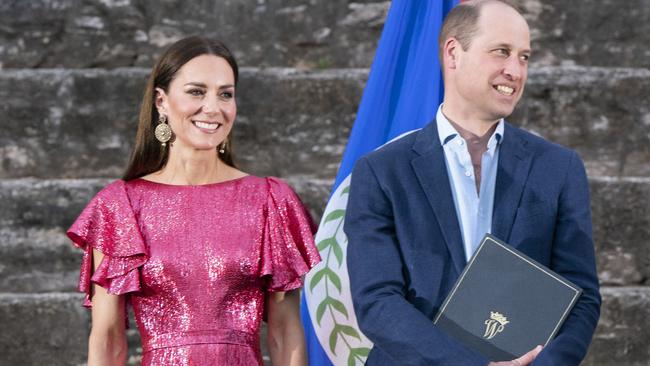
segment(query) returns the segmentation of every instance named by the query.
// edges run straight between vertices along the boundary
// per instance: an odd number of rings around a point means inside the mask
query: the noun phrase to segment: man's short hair
[[[445,42],[452,37],[457,39],[464,51],[468,49],[479,28],[478,23],[482,7],[489,3],[501,3],[512,8],[521,14],[522,13],[518,5],[516,0],[471,0],[459,4],[450,11],[444,21],[439,36],[439,57],[441,65],[443,64],[443,50]]]

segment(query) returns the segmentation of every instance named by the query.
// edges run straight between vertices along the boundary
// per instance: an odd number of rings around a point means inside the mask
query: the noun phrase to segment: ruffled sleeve
[[[267,208],[262,247],[261,270],[261,275],[267,277],[267,289],[271,291],[289,291],[303,286],[301,276],[305,274],[321,260],[314,242],[314,233],[316,228],[309,214],[297,196],[287,184],[276,178],[266,178],[268,186]]]
[[[91,281],[106,289],[108,293],[119,295],[131,292],[136,292],[141,289],[140,282],[139,268],[146,262],[146,248],[143,240],[129,200],[127,194],[125,185],[123,181],[116,181],[107,186],[93,198],[67,232],[68,236],[76,246],[84,251],[80,272],[79,291],[87,293],[83,305],[90,308]],[[104,258],[97,269],[93,272],[93,248],[104,254]]]

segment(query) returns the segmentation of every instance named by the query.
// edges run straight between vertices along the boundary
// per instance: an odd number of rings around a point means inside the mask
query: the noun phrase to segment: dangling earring
[[[224,154],[225,152],[226,147],[227,143],[225,140],[220,146],[218,151],[219,151],[220,154]]]
[[[171,138],[172,132],[171,128],[167,122],[167,118],[165,115],[161,114],[158,121],[160,123],[156,127],[154,132],[156,139],[160,142],[163,147],[167,145],[166,144]]]

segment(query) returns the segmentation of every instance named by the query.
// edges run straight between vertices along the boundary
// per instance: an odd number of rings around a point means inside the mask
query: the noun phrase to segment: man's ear
[[[160,88],[155,88],[154,93],[155,91],[155,105],[158,111],[159,115],[166,114],[167,112],[167,96],[164,90]]]
[[[446,68],[453,69],[457,68],[458,56],[461,46],[458,40],[453,37],[449,37],[445,42],[443,46],[443,52],[442,52],[444,67]]]

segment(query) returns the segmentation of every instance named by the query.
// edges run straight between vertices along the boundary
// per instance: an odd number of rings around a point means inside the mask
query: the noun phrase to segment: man
[[[348,264],[353,300],[361,329],[375,345],[367,359],[367,365],[577,365],[584,358],[599,317],[600,300],[592,236],[588,184],[583,164],[575,152],[551,143],[506,123],[503,118],[510,115],[523,94],[530,52],[530,37],[527,22],[514,7],[498,0],[475,0],[462,3],[450,12],[442,28],[439,46],[444,79],[445,96],[435,120],[422,129],[399,139],[360,159],[353,170],[345,227],[349,239]],[[542,350],[540,346],[512,361],[493,363],[438,330],[431,321],[486,231],[491,233],[583,288],[584,292],[555,338]]]

